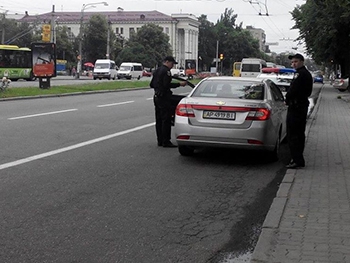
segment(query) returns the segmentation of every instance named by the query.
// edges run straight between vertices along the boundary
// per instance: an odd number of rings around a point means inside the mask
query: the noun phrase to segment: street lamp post
[[[219,40],[217,40],[216,45],[216,60],[215,58],[216,66],[216,75],[218,72],[218,56],[219,44]]]
[[[76,78],[79,78],[80,74],[81,76],[82,66],[82,58],[83,60],[82,51],[82,38],[83,40],[82,31],[83,24],[84,12],[85,10],[90,7],[95,7],[95,5],[98,5],[103,4],[104,6],[108,6],[108,3],[106,2],[96,2],[98,3],[93,3],[83,4],[82,8],[81,9],[80,23],[79,34],[79,50],[78,61]]]

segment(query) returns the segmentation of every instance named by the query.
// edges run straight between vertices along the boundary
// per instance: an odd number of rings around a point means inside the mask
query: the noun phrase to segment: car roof
[[[243,82],[241,81],[248,82],[253,82],[260,83],[264,81],[264,79],[253,77],[252,78],[246,77],[242,77],[224,76],[213,76],[205,79],[203,80],[216,81],[237,81]]]

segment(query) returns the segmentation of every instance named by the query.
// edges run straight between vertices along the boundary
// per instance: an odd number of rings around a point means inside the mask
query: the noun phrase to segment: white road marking
[[[3,164],[0,165],[0,170],[16,166],[33,161],[65,152],[86,146],[103,141],[130,133],[144,129],[155,125],[155,122],[151,123],[150,123],[130,129],[112,134],[101,137],[80,143],[66,147],[55,150],[40,154],[32,156],[15,161]]]
[[[36,117],[40,116],[56,114],[69,112],[73,111],[77,111],[79,109],[70,109],[66,110],[56,111],[43,113],[30,115],[14,117],[10,118],[7,119],[9,120],[14,120],[28,118]]]
[[[153,97],[149,98],[145,99],[147,100],[153,100]]]
[[[110,104],[100,105],[96,106],[98,107],[108,107],[113,106],[127,104],[135,102],[133,101],[126,101],[124,102]]]

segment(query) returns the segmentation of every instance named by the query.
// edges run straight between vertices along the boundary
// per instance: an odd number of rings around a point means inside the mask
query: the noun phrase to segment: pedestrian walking
[[[158,146],[169,147],[178,147],[171,143],[171,125],[172,105],[171,101],[172,93],[171,89],[186,85],[186,82],[184,81],[177,83],[172,83],[172,77],[170,69],[177,63],[173,56],[168,56],[164,58],[163,63],[154,73],[150,85],[154,90],[154,102],[155,110],[156,130],[156,134]]]
[[[75,77],[76,73],[76,68],[74,66],[72,69],[72,76]]]
[[[306,68],[304,64],[304,57],[300,54],[296,54],[288,57],[291,61],[291,65],[296,71],[296,72],[286,95],[286,104],[288,105],[287,120],[287,138],[291,156],[291,161],[286,167],[290,169],[296,169],[301,167],[305,167],[305,162],[303,154],[305,145],[305,132],[307,115],[309,103],[308,97],[311,95],[313,86],[313,79],[311,73]]]

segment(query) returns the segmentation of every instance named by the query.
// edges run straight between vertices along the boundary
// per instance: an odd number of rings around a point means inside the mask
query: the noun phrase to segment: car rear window
[[[265,88],[263,83],[257,83],[238,81],[203,81],[196,89],[192,95],[192,97],[207,97],[230,98],[245,99],[264,100]]]

